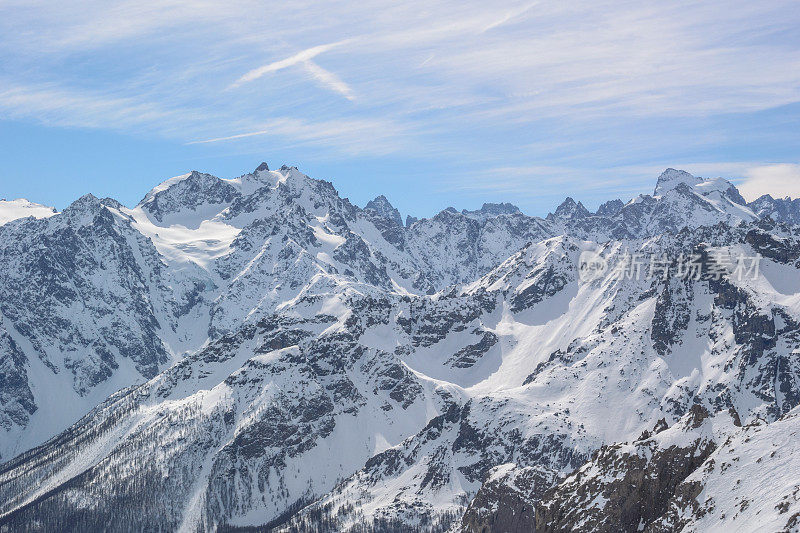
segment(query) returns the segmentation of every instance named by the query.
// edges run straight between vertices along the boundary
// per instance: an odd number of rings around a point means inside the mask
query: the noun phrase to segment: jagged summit
[[[456,217],[463,217],[462,213],[452,206],[448,206],[435,215],[434,214],[433,220],[454,220],[453,214],[458,216]]]
[[[270,170],[267,163],[266,162],[262,162],[255,170],[254,172],[265,172]]]
[[[72,216],[86,214],[95,214],[100,208],[107,207],[119,208],[123,206],[116,200],[112,198],[99,198],[91,193],[87,193],[74,201],[61,212],[66,216]]]
[[[613,216],[620,212],[626,204],[622,200],[616,199],[601,204],[595,214],[598,216]]]
[[[696,177],[685,171],[668,168],[659,176],[654,191],[654,196],[660,196],[682,184],[693,186],[697,185],[703,182],[702,178]]]
[[[168,225],[172,223],[193,224],[197,218],[201,219],[212,216],[219,210],[213,207],[230,204],[239,193],[237,186],[229,181],[221,179],[213,175],[196,171],[191,172],[171,178],[153,188],[139,203],[136,207],[144,211],[153,221]]]
[[[555,212],[548,215],[547,220],[574,220],[584,218],[591,214],[583,205],[581,202],[577,202],[571,197],[567,197],[558,207]]]
[[[483,220],[503,215],[512,215],[521,213],[518,207],[510,203],[484,203],[480,209],[471,211],[464,209],[461,213],[472,218]]]
[[[676,189],[686,192],[690,191],[701,196],[708,197],[715,193],[717,193],[733,203],[741,205],[746,205],[747,203],[733,184],[727,180],[720,178],[714,178],[706,179],[695,176],[685,171],[668,168],[658,178],[656,187],[654,191],[654,196],[660,197]]]
[[[380,216],[388,219],[400,226],[403,225],[401,214],[389,201],[384,195],[378,195],[375,199],[371,200],[366,204],[365,209],[373,212]]]
[[[800,224],[800,198],[794,199],[787,197],[781,199],[777,199],[767,194],[746,205],[760,218],[764,218],[768,216],[774,220],[796,224]]]

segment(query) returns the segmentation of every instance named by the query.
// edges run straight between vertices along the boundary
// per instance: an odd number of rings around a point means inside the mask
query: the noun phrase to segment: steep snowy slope
[[[636,441],[647,430],[671,428],[645,447],[660,450],[668,435],[690,434],[697,418],[718,421],[705,441],[717,445],[740,430],[731,420],[779,424],[800,400],[800,228],[756,216],[729,183],[670,170],[661,175],[654,195],[607,205],[593,214],[571,199],[546,219],[528,217],[509,204],[490,205],[473,212],[450,209],[407,226],[385,197],[377,198],[362,209],[341,198],[330,183],[309,178],[291,166],[272,171],[265,164],[234,180],[191,171],[157,186],[134,208],[88,196],[51,218],[18,220],[0,227],[1,286],[0,363],[3,463],[0,467],[0,527],[84,531],[103,527],[192,531],[268,525],[295,531],[439,530],[516,524],[522,531],[562,499],[553,485],[582,482],[576,472],[604,446]],[[580,270],[586,253],[599,254],[610,268],[588,279]],[[644,517],[646,525],[667,519],[676,485],[667,483],[660,514]],[[735,258],[763,256],[758,270],[739,277]],[[698,277],[679,275],[688,256],[699,264]],[[646,472],[649,452],[626,447]],[[498,514],[510,501],[528,520]],[[675,514],[685,520],[695,505],[682,499]],[[651,257],[663,262],[669,276],[652,271]],[[87,412],[78,422],[42,445],[8,459],[61,431]],[[707,481],[719,495],[726,477]],[[692,463],[678,483],[696,471]],[[698,463],[713,451],[704,447]]]
[[[449,283],[465,281],[492,267],[495,256],[506,257],[531,237],[523,219],[494,225],[491,218],[472,225],[487,235],[486,244],[436,267],[439,249],[426,239],[463,241],[469,233],[457,236],[453,227],[422,220],[414,233],[375,208],[362,210],[339,197],[330,183],[311,179],[289,166],[271,172],[264,163],[252,173],[228,180],[196,172],[172,178],[156,187],[133,209],[88,195],[46,221],[20,220],[0,227],[0,252],[8,265],[1,274],[3,333],[15,345],[3,362],[15,392],[4,395],[0,458],[7,458],[41,442],[67,427],[117,389],[142,381],[208,341],[253,322],[302,297],[364,283],[390,293],[433,291]]]
[[[792,531],[800,528],[800,484],[797,474],[800,469],[800,410],[796,409],[771,425],[759,420],[744,427],[719,443],[717,448],[678,488],[664,516],[653,524],[652,531],[682,530],[687,531]]]
[[[13,383],[23,402],[16,400],[6,390],[2,404],[0,452],[4,460],[46,439],[65,428],[116,390],[153,376],[169,362],[170,354],[160,337],[159,316],[169,312],[160,296],[166,289],[161,283],[161,264],[154,246],[124,219],[112,213],[120,204],[88,195],[75,202],[61,213],[44,219],[27,218],[0,226],[0,255],[3,267],[0,271],[0,327],[11,357],[3,360],[3,380]]]
[[[541,244],[524,282],[518,285],[512,269],[530,257],[524,252],[499,267],[476,286],[489,291],[502,291],[502,317],[489,332],[499,338],[500,353],[482,376],[460,381],[458,374],[427,366],[426,374],[462,385],[468,400],[395,449],[386,451],[294,522],[297,526],[323,513],[342,529],[375,521],[389,528],[398,518],[402,523],[425,524],[463,512],[463,505],[497,466],[511,463],[553,479],[570,472],[603,443],[634,439],[662,419],[672,424],[698,403],[713,413],[734,409],[747,421],[759,417],[772,421],[800,403],[800,361],[790,355],[800,348],[799,292],[783,295],[769,285],[770,279],[786,265],[765,262],[765,276],[743,282],[727,277],[685,283],[680,291],[671,280],[600,280],[578,284],[574,262],[579,246],[550,241]],[[744,245],[735,241],[745,234],[727,233],[694,236],[695,242],[670,238],[642,245],[666,252],[690,248],[711,237],[733,251]],[[485,358],[492,358],[494,347],[476,338],[471,347]],[[490,324],[488,315],[467,325],[467,330]],[[451,351],[448,335],[439,341],[443,355]],[[521,294],[531,295],[516,312],[512,308]],[[414,355],[405,359],[412,369],[419,371]],[[437,359],[433,352],[425,358],[428,365]]]
[[[513,522],[505,531],[518,532],[644,531],[648,532],[677,531],[795,531],[800,523],[800,485],[798,481],[798,437],[800,412],[796,409],[771,424],[756,421],[743,427],[734,410],[713,415],[696,403],[687,415],[671,427],[661,424],[634,441],[602,447],[591,460],[547,491],[536,491],[536,486],[517,483],[510,488],[508,484],[486,486],[495,491],[488,498],[496,505],[465,514],[465,531],[480,531],[479,527],[503,516],[496,506],[500,499],[516,502],[525,523]],[[513,473],[524,481],[526,473],[511,465],[500,472],[507,479]]]

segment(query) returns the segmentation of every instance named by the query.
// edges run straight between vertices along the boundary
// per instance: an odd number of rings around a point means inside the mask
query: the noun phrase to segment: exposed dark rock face
[[[58,367],[54,359],[63,359],[64,368],[74,376],[73,388],[82,395],[111,376],[124,358],[130,360],[142,376],[152,377],[168,359],[167,348],[162,344],[150,286],[162,267],[152,244],[132,228],[130,222],[114,215],[111,210],[120,206],[112,200],[101,200],[88,195],[75,202],[59,216],[0,227],[0,254],[6,267],[0,271],[0,310],[16,331],[29,341],[43,364],[53,369]],[[78,308],[81,316],[77,320],[74,313]]]
[[[424,300],[412,300],[408,308],[408,316],[398,317],[398,323],[411,338],[413,347],[419,346],[424,347],[431,346],[445,338],[449,333],[462,331],[485,312],[493,310],[496,305],[496,301],[492,294],[480,293],[473,296],[451,294],[436,301]]]
[[[590,215],[590,212],[584,207],[582,203],[576,201],[570,197],[567,197],[558,207],[554,213],[548,215],[548,220],[557,220],[568,221],[585,218]]]
[[[379,216],[387,219],[391,222],[398,226],[403,226],[402,219],[399,211],[395,208],[392,205],[386,197],[381,195],[367,203],[365,207],[365,211],[372,212]]]
[[[791,198],[776,199],[769,195],[764,195],[747,205],[758,217],[763,219],[768,217],[774,221],[797,225],[800,224],[800,199],[796,199],[792,200]]]
[[[385,269],[377,266],[370,256],[370,249],[362,238],[354,233],[350,232],[347,236],[346,240],[334,250],[333,258],[342,263],[351,266],[354,270],[347,269],[344,274],[366,280],[370,284],[381,287],[389,287],[391,283]]]
[[[658,439],[650,439],[629,445],[602,446],[592,460],[555,487],[544,494],[536,506],[536,532],[544,532],[631,532],[644,530],[664,513],[681,483],[701,465],[717,446],[707,437],[699,437],[688,445],[659,445]],[[709,412],[695,404],[684,421],[688,431],[699,428]],[[680,491],[688,490],[685,485]]]
[[[37,408],[28,380],[25,355],[18,347],[12,338],[4,330],[0,328],[0,426],[8,430],[13,424],[22,425],[27,424],[30,415],[34,413]]]
[[[499,341],[498,337],[494,334],[488,331],[481,334],[479,330],[474,333],[481,335],[480,339],[477,343],[471,344],[461,349],[448,359],[448,364],[458,368],[468,368],[472,366],[493,346]]]
[[[680,342],[680,335],[687,330],[691,317],[691,301],[693,290],[692,284],[684,280],[669,278],[665,282],[656,302],[656,307],[654,315],[651,333],[654,348],[661,356],[666,355],[670,351],[672,346]]]
[[[461,522],[461,530],[465,533],[490,533],[495,532],[518,533],[535,531],[535,504],[542,496],[557,480],[555,473],[545,469],[533,467],[519,468],[512,464],[498,467],[492,471],[466,510]]]
[[[225,204],[230,203],[239,195],[234,186],[212,175],[192,171],[189,176],[167,189],[151,192],[142,200],[141,205],[155,220],[162,221],[168,214],[179,212],[185,209],[193,210],[204,204]]]
[[[622,200],[616,199],[601,204],[595,214],[599,216],[609,217],[615,215],[621,211],[625,204]]]
[[[782,264],[796,264],[800,258],[800,248],[794,240],[780,237],[783,235],[791,234],[791,228],[784,226],[780,227],[776,224],[766,220],[759,223],[757,227],[748,231],[746,237],[746,242],[752,246],[755,251],[764,257],[775,261]]]
[[[517,292],[511,299],[511,309],[516,312],[520,311],[542,301],[546,298],[554,295],[564,289],[570,280],[562,273],[558,272],[554,267],[550,266],[531,273],[530,278],[534,281],[529,286]]]
[[[400,250],[404,250],[406,239],[405,231],[400,213],[397,209],[393,207],[385,197],[381,195],[367,204],[364,211],[379,231],[384,239],[396,247]]]

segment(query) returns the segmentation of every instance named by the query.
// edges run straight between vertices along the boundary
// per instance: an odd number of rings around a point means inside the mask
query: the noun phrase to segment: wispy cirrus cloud
[[[398,149],[409,149],[409,144],[401,139],[406,132],[402,132],[402,126],[387,120],[375,120],[361,119],[325,121],[308,121],[285,117],[281,117],[265,122],[259,129],[220,137],[190,141],[189,145],[220,143],[258,137],[281,138],[296,145],[322,143],[336,147],[351,155],[390,153]],[[364,138],[370,138],[369,144],[364,142]]]
[[[96,93],[64,89],[56,84],[16,85],[9,83],[0,92],[0,115],[17,119],[25,117],[34,116],[47,123],[62,126],[74,126],[90,128],[108,128],[115,123],[121,124],[125,127],[157,123],[163,121],[174,120],[179,113],[176,109],[164,108],[155,103],[145,101],[135,98],[107,93]]]
[[[249,71],[232,83],[229,88],[235,88],[247,83],[258,79],[268,74],[297,65],[304,65],[316,78],[321,80],[325,85],[334,87],[336,91],[342,93],[351,91],[340,80],[331,74],[314,64],[311,60],[317,56],[349,42],[351,40],[341,40],[341,41],[324,44],[311,47],[296,53],[286,58],[272,62]]]
[[[536,6],[540,4],[540,2],[535,2],[507,12],[498,19],[485,26],[480,32],[483,33],[503,25],[517,18],[526,13]]]
[[[793,127],[800,111],[800,41],[795,37],[800,15],[789,0],[646,3],[522,1],[480,2],[307,2],[285,4],[240,0],[223,5],[205,0],[124,0],[110,4],[96,0],[70,5],[11,0],[0,5],[0,59],[4,67],[0,103],[2,116],[50,125],[107,129],[209,147],[233,145],[252,151],[274,150],[276,141],[343,156],[396,154],[411,159],[443,159],[453,170],[469,162],[487,168],[562,169],[558,172],[518,172],[507,188],[533,196],[566,178],[602,182],[609,169],[677,165],[682,161],[726,162],[736,156],[737,137],[748,136],[751,168],[795,160],[786,155],[799,139]],[[552,147],[546,151],[529,148],[545,141]],[[746,170],[733,169],[744,179]]]
[[[346,83],[333,73],[324,69],[312,61],[304,61],[304,65],[307,71],[319,82],[324,86],[350,100],[354,99],[353,91]]]

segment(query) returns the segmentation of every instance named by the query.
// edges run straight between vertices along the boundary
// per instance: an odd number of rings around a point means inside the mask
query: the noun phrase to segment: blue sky
[[[327,179],[359,206],[382,192],[405,214],[429,216],[448,206],[475,208],[485,201],[512,201],[531,214],[546,215],[568,194],[594,208],[604,200],[651,192],[657,175],[669,165],[705,176],[723,176],[740,184],[746,198],[764,194],[800,196],[800,12],[794,2],[416,2],[316,2],[266,5],[262,2],[159,1],[85,2],[67,7],[50,2],[6,0],[0,10],[0,197],[21,197],[61,208],[87,191],[134,205],[150,188],[168,177],[196,169],[231,178],[253,169],[263,159],[273,166],[292,163],[311,176]]]

